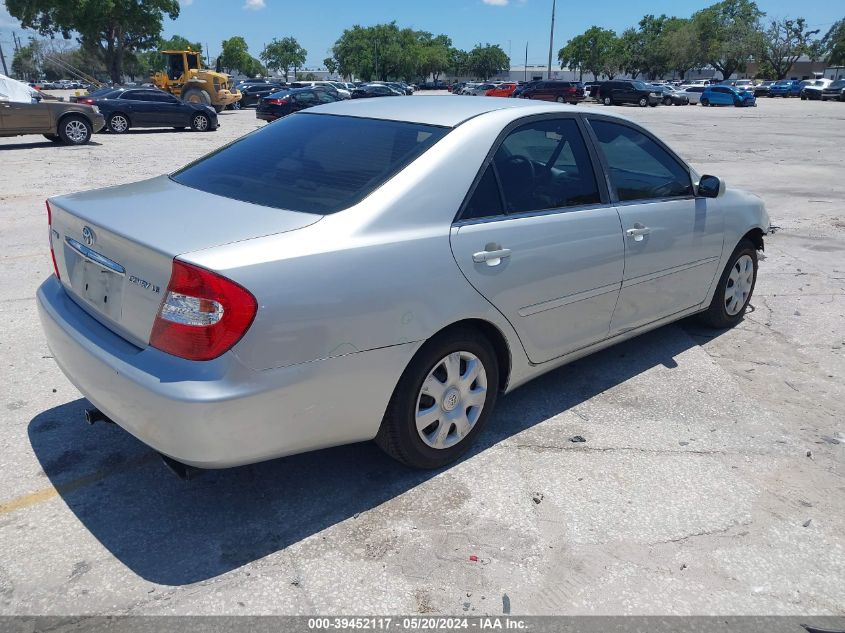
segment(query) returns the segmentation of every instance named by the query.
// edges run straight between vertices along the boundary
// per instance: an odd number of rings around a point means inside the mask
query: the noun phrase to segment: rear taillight
[[[265,100],[267,104],[280,106],[281,105],[286,105],[290,101],[286,98],[282,99],[265,99]]]
[[[49,206],[49,201],[45,201],[48,217],[48,236],[50,248],[50,252],[55,274],[58,279],[61,279],[56,260],[53,243],[52,214],[50,204]]]
[[[92,98],[78,98],[76,103],[80,104],[93,105],[96,101]]]
[[[150,345],[162,351],[190,360],[210,360],[223,354],[239,341],[251,325],[257,310],[257,303],[253,295],[238,284],[214,272],[174,259],[171,277],[166,294],[152,329]]]

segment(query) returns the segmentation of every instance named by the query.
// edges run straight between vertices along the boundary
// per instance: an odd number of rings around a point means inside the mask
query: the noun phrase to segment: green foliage
[[[41,75],[41,43],[36,40],[31,40],[29,44],[18,49],[14,54],[11,67],[13,75],[22,80],[31,81],[36,80]]]
[[[692,20],[697,38],[701,45],[700,54],[701,59],[711,65],[726,78],[731,76],[734,72],[746,70],[748,60],[762,48],[762,35],[760,27],[760,18],[764,16],[753,0],[723,0],[694,14]]]
[[[336,71],[345,77],[355,77],[368,81],[376,78],[385,81],[392,79],[412,80],[433,75],[436,79],[439,74],[452,68],[451,40],[444,35],[433,36],[430,32],[412,30],[408,28],[400,29],[394,22],[366,27],[356,25],[342,33],[332,48],[333,58],[337,64]]]
[[[845,65],[845,17],[833,24],[833,25],[819,43],[818,47],[822,58],[825,58],[828,63],[832,65]]]
[[[784,79],[792,66],[800,55],[809,53],[812,39],[820,30],[807,30],[804,18],[793,19],[772,20],[761,41],[760,57],[772,70],[774,79]]]
[[[486,80],[498,73],[508,69],[510,65],[510,59],[499,45],[479,44],[468,53],[468,69],[471,74],[482,79]]]
[[[278,72],[283,72],[286,81],[287,81],[290,69],[301,67],[304,63],[307,56],[307,52],[298,42],[294,37],[285,37],[280,40],[274,38],[270,43],[266,45],[260,55],[261,60],[266,64],[268,69]]]
[[[107,67],[113,81],[120,81],[122,77],[124,60],[138,51],[147,50],[157,45],[162,28],[164,16],[175,19],[179,16],[179,0],[82,0],[6,0],[6,7],[10,14],[19,20],[24,28],[31,28],[46,36],[60,35],[69,40],[72,33],[77,33],[83,48],[91,52],[96,51]]]
[[[265,69],[260,62],[249,54],[248,47],[243,37],[236,36],[223,41],[221,45],[221,54],[218,61],[220,66],[228,72],[239,72],[250,77],[264,74]]]
[[[330,75],[336,74],[339,66],[336,60],[332,57],[328,57],[323,60],[323,64],[326,68]]]

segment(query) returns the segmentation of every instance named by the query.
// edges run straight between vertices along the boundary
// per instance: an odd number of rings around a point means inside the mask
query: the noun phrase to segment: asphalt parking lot
[[[752,307],[740,327],[722,333],[705,330],[690,322],[669,326],[546,375],[503,399],[479,447],[463,462],[439,472],[408,472],[367,443],[179,480],[168,472],[152,451],[115,426],[84,424],[85,402],[56,366],[41,334],[34,302],[35,289],[51,271],[44,199],[52,195],[134,181],[175,168],[260,126],[252,110],[222,113],[218,132],[133,131],[124,136],[97,134],[89,147],[61,147],[37,136],[0,139],[0,318],[0,614],[303,614],[320,613],[565,614],[845,614],[845,246],[845,103],[761,99],[757,108],[613,107],[656,132],[699,170],[762,195],[778,232],[768,237]]]

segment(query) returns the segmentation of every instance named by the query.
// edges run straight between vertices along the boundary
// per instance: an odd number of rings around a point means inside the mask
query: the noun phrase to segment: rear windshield
[[[283,118],[218,150],[174,173],[171,178],[181,184],[213,194],[261,205],[323,215],[336,212],[357,203],[429,148],[448,132],[447,128],[412,123],[350,117],[302,113]]]

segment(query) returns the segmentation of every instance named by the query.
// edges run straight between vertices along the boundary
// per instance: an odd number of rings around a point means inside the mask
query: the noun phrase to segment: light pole
[[[547,78],[551,80],[551,70],[552,62],[553,46],[554,32],[555,10],[555,6],[556,0],[552,0],[552,10],[551,19],[550,38],[548,60]]]

